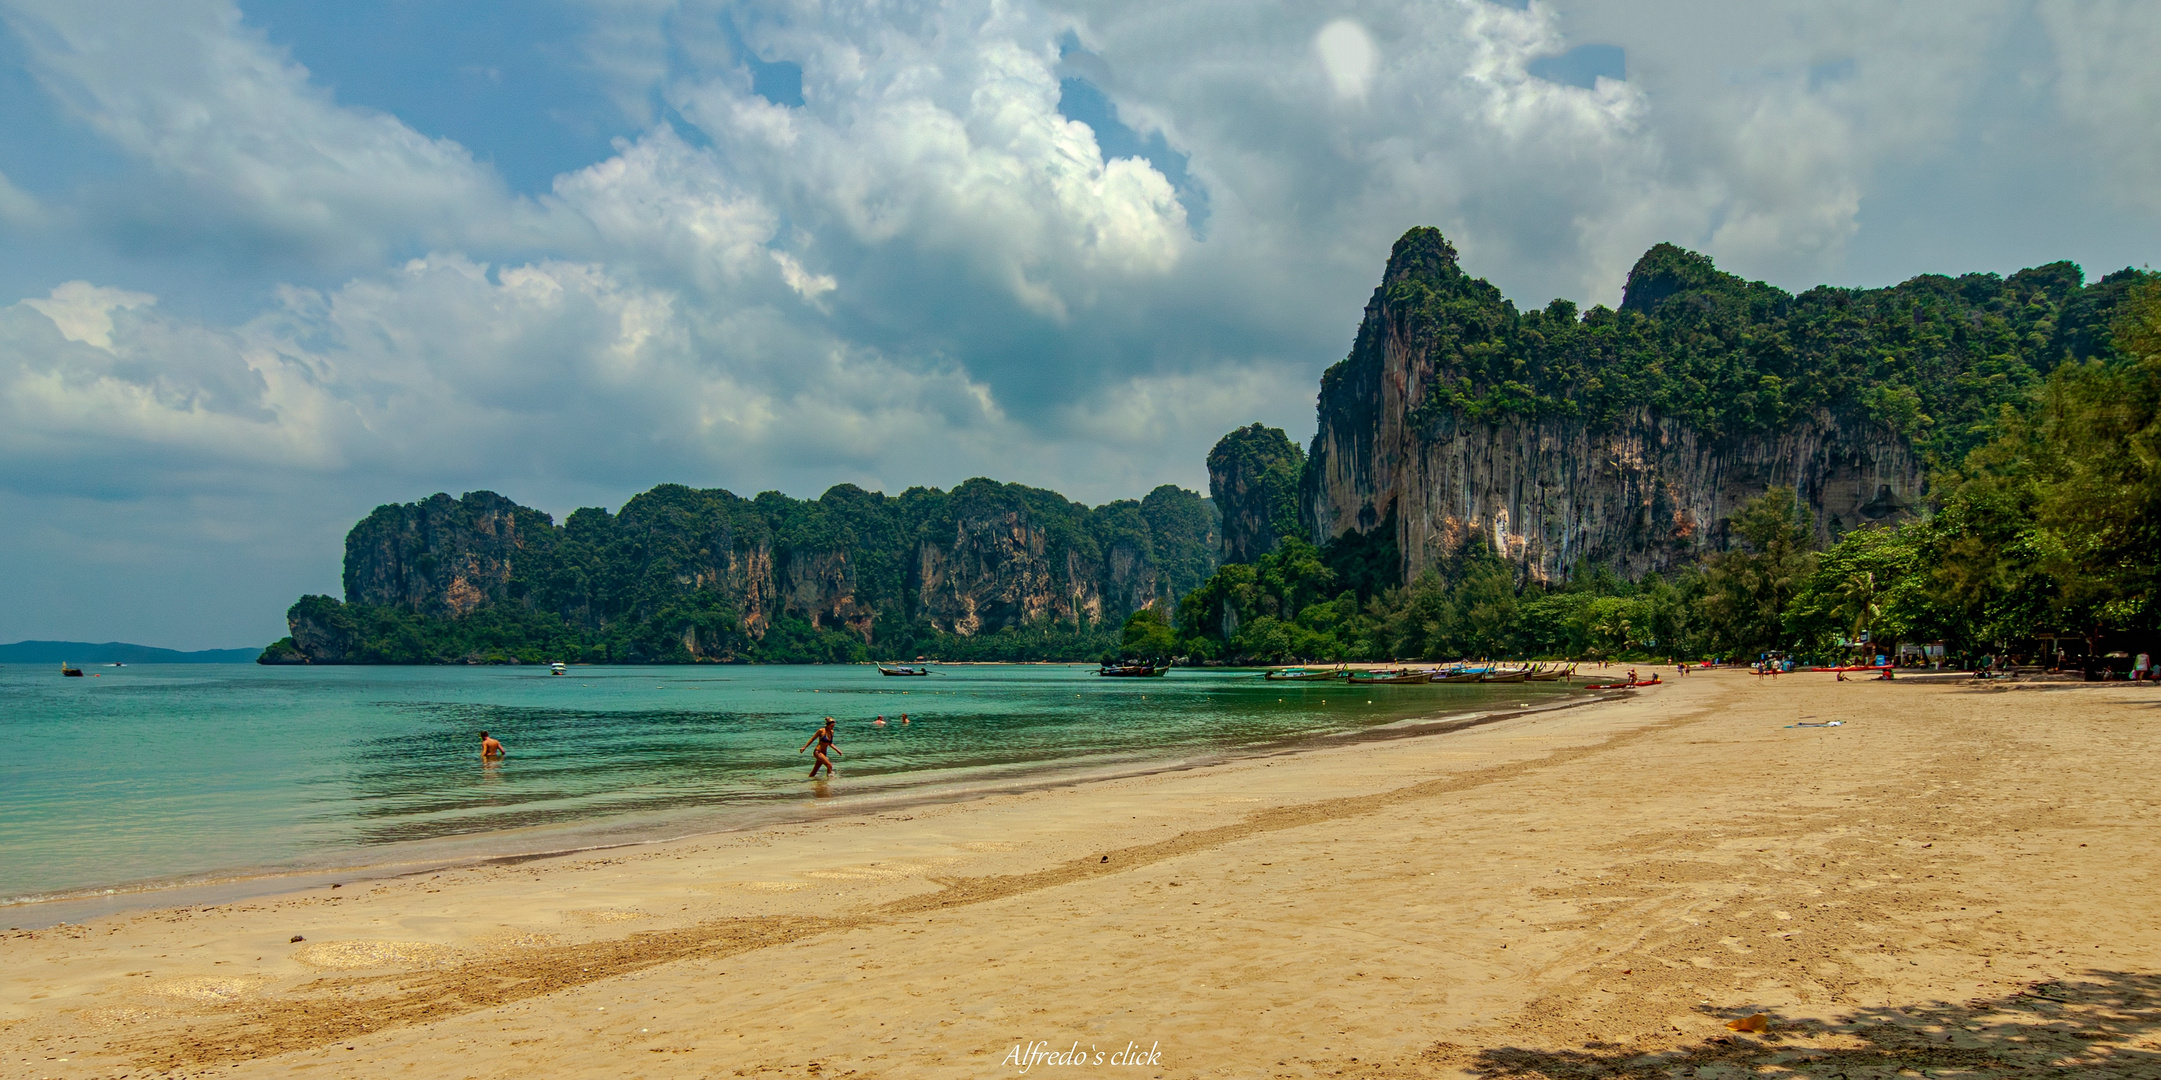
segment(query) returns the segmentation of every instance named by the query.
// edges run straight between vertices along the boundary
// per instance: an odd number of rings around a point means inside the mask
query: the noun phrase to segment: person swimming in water
[[[506,754],[503,745],[485,731],[480,733],[481,743],[481,756],[484,762],[493,762],[501,760]]]
[[[836,756],[841,754],[835,742],[835,729],[836,721],[831,717],[826,717],[823,724],[799,750],[799,754],[816,744],[813,767],[809,774],[809,778],[817,778],[819,769],[824,767],[829,778],[833,774],[834,768],[828,754]]]

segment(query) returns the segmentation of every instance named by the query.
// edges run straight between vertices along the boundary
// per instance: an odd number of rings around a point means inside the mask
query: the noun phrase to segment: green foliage
[[[1177,634],[1155,609],[1143,609],[1130,615],[1123,626],[1121,648],[1123,656],[1146,661],[1165,661],[1176,655],[1178,642]]]
[[[1140,502],[1140,513],[1145,521],[1158,575],[1157,599],[1164,610],[1172,610],[1179,599],[1206,580],[1218,563],[1220,521],[1215,504],[1192,491],[1167,484],[1158,486]]]
[[[1484,657],[1643,656],[1680,653],[1689,647],[1690,594],[1655,577],[1635,584],[1601,573],[1584,573],[1567,589],[1554,591],[1519,580],[1517,569],[1478,540],[1407,585],[1361,591],[1346,587],[1321,551],[1294,538],[1252,565],[1227,564],[1181,603],[1179,624],[1184,656],[1243,663],[1352,660],[1437,660]]]
[[[1787,614],[1795,639],[1822,647],[1869,625],[1873,641],[1943,641],[1954,652],[2004,651],[2040,635],[2083,638],[2090,653],[2115,634],[2149,644],[2161,625],[2161,284],[2161,281],[2134,282],[2117,308],[2113,359],[2062,364],[2048,376],[2028,410],[2003,409],[1991,438],[1968,455],[1960,468],[1937,473],[1936,512],[1920,520],[1847,534],[1823,558]]]
[[[1955,461],[1992,434],[2003,407],[2018,407],[2062,362],[2115,359],[2109,327],[2117,306],[2141,277],[2130,270],[2086,286],[2075,264],[2055,263],[2013,274],[1925,275],[1881,290],[1819,287],[1797,295],[1721,272],[1704,256],[1663,243],[1646,253],[1631,272],[1620,310],[1596,307],[1583,315],[1565,299],[1521,313],[1490,284],[1461,271],[1454,251],[1435,229],[1413,229],[1398,241],[1379,293],[1393,322],[1366,326],[1348,358],[1324,376],[1324,384],[1375,382],[1389,340],[1402,341],[1434,365],[1411,421],[1438,432],[1460,421],[1555,415],[1604,424],[1646,406],[1711,438],[1776,432],[1819,410],[1872,417],[1945,461]]]
[[[272,665],[299,664],[308,662],[305,655],[300,651],[292,637],[288,636],[280,639],[264,649],[257,659],[257,664]]]
[[[1298,496],[1306,455],[1282,430],[1257,423],[1228,433],[1213,447],[1207,459],[1212,500],[1223,521],[1226,562],[1249,562],[1273,550],[1282,538],[1304,535],[1298,510]]]
[[[1194,493],[1165,484],[1141,501],[1122,501],[1091,509],[1041,489],[974,478],[949,492],[913,487],[895,498],[843,484],[810,501],[768,491],[748,500],[726,491],[662,485],[630,499],[617,514],[596,507],[577,510],[558,528],[544,515],[487,492],[377,509],[348,536],[347,604],[328,597],[305,597],[289,614],[314,626],[293,648],[324,662],[374,663],[541,662],[554,659],[625,663],[750,662],[854,662],[878,656],[928,656],[940,659],[1079,659],[1117,642],[1117,624],[1038,618],[1017,588],[986,588],[968,611],[981,631],[961,634],[935,620],[927,595],[954,576],[1044,578],[1057,595],[1099,594],[1113,619],[1149,603],[1166,608],[1213,571],[1218,536],[1211,506]],[[457,615],[443,604],[456,579],[459,588],[493,588]],[[508,579],[495,586],[474,566],[505,566]]]
[[[1108,652],[1115,652],[1120,639],[1116,631],[1103,623],[1072,623],[1046,619],[968,636],[931,631],[912,638],[909,648],[897,650],[901,655],[918,655],[930,660],[961,662],[1083,662],[1093,660]]]
[[[1740,508],[1728,526],[1739,543],[1706,559],[1697,606],[1709,631],[1708,646],[1716,653],[1746,657],[1787,646],[1787,610],[1805,581],[1817,570],[1811,531],[1802,518],[1803,508],[1791,488],[1775,488]]]
[[[1917,637],[1932,641],[1942,620],[1927,612],[1931,604],[1928,545],[1923,542],[1932,532],[1926,523],[1910,523],[1902,527],[1870,527],[1847,533],[1831,550],[1824,552],[1784,613],[1790,642],[1805,652],[1831,655],[1859,645],[1865,639],[1880,652],[1883,645]]]

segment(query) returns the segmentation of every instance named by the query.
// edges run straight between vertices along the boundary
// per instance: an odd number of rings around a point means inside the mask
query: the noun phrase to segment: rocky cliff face
[[[363,597],[367,603],[400,606],[423,614],[457,616],[501,597],[531,537],[553,532],[553,521],[545,514],[516,504],[492,492],[474,492],[457,501],[442,493],[418,503],[381,506],[347,535],[343,583],[348,597]]]
[[[842,631],[872,645],[916,631],[971,636],[1051,621],[1079,625],[1114,624],[1141,607],[1169,608],[1214,569],[1215,524],[1207,503],[1194,493],[1165,485],[1143,500],[1090,509],[1037,489],[973,479],[950,492],[917,488],[894,498],[844,485],[811,502],[769,493],[747,500],[727,492],[666,485],[633,498],[619,513],[579,509],[558,528],[548,516],[486,491],[379,508],[351,530],[346,545],[346,604],[311,596],[288,613],[295,649],[312,662],[345,663],[352,642],[365,636],[354,619],[383,610],[446,620],[505,610],[549,614],[588,636],[622,631],[630,659],[679,646],[691,659],[735,659],[784,622],[805,632]]]
[[[1222,563],[1249,563],[1274,550],[1280,538],[1301,533],[1298,490],[1306,456],[1281,430],[1256,424],[1230,432],[1215,445],[1208,457],[1211,497],[1222,519]]]
[[[1453,250],[1433,230],[1415,230],[1399,243],[1347,359],[1326,373],[1319,402],[1319,422],[1303,484],[1301,509],[1316,542],[1381,528],[1392,517],[1407,580],[1475,537],[1483,537],[1536,581],[1561,579],[1580,563],[1603,563],[1628,576],[1674,568],[1726,545],[1725,524],[1738,505],[1775,485],[1792,486],[1806,503],[1820,539],[1910,511],[1924,495],[1923,460],[1907,438],[1851,400],[1790,404],[1774,423],[1709,422],[1717,408],[1663,409],[1651,402],[1585,405],[1614,375],[1596,337],[1570,355],[1549,344],[1572,325],[1603,333],[1604,319],[1655,343],[1663,308],[1698,303],[1689,288],[1640,265],[1622,312],[1597,311],[1581,322],[1565,302],[1521,320],[1491,286],[1462,274]],[[1763,394],[1759,373],[1747,392]]]

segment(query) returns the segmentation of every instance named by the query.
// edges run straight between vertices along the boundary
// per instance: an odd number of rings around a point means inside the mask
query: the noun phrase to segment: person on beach
[[[830,778],[834,771],[829,755],[840,756],[835,740],[835,729],[836,721],[831,717],[826,717],[823,724],[799,750],[799,754],[816,744],[813,767],[809,774],[809,778],[816,779],[821,766]]]
[[[484,762],[494,762],[499,761],[506,755],[503,745],[486,731],[480,733],[481,743],[481,757]]]

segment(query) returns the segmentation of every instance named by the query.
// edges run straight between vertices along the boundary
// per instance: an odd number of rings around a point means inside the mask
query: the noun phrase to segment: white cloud
[[[1378,50],[1371,36],[1361,24],[1352,19],[1338,19],[1325,25],[1314,38],[1314,46],[1338,99],[1363,101],[1373,78],[1378,58]]]
[[[538,206],[508,198],[499,178],[457,143],[421,136],[394,117],[338,105],[304,70],[241,24],[238,9],[221,0],[178,0],[150,5],[114,0],[12,0],[4,14],[32,48],[32,73],[80,121],[147,165],[149,173],[137,194],[151,205],[132,210],[131,228],[165,235],[173,244],[221,247],[342,267],[374,266],[403,245],[493,246],[566,239],[545,233],[546,216]]]
[[[804,68],[806,106],[787,109],[751,94],[738,73],[729,69],[686,79],[677,89],[679,109],[711,138],[746,188],[828,242],[957,262],[973,280],[952,283],[994,288],[1040,317],[1063,323],[1093,305],[1107,288],[1171,272],[1190,244],[1183,208],[1169,182],[1145,162],[1127,157],[1105,162],[1090,129],[1057,114],[1056,24],[1039,13],[998,5],[956,4],[925,12],[925,25],[899,26],[877,19],[873,9],[830,4],[802,14],[786,42]]]
[[[111,351],[112,313],[116,310],[130,310],[155,303],[155,296],[118,289],[97,287],[83,281],[73,281],[54,287],[48,300],[28,299],[22,303],[48,317],[66,340],[90,344]]]

